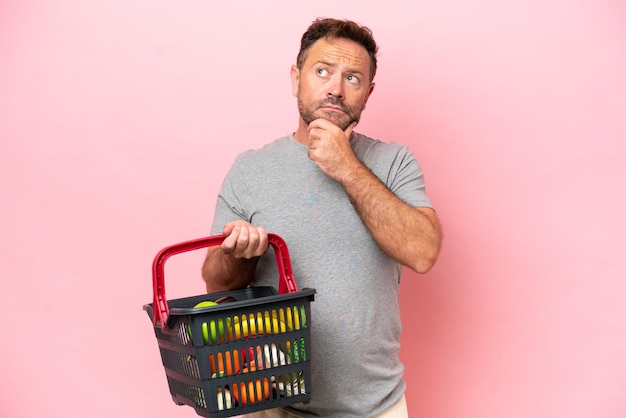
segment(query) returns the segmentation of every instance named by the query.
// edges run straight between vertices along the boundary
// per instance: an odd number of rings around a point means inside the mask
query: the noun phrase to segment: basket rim
[[[310,301],[314,300],[314,295],[316,294],[316,290],[312,288],[302,288],[296,292],[280,294],[276,293],[259,297],[199,308],[187,307],[170,307],[169,315],[172,319],[166,321],[166,325],[172,322],[173,317],[193,315],[211,312],[223,312],[248,307],[271,304],[288,300],[306,298]],[[209,296],[217,299],[221,297],[231,295],[235,292],[247,291],[257,289],[261,291],[265,291],[270,290],[276,292],[275,288],[271,286],[260,286],[256,287],[208,294],[203,294],[187,297],[169,300],[168,303],[173,302],[183,302],[190,299]],[[143,308],[148,314],[152,318],[153,313],[153,303],[143,304]]]

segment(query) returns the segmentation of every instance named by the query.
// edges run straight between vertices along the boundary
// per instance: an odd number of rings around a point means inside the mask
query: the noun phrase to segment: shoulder
[[[237,155],[236,160],[240,160],[255,159],[263,157],[267,155],[272,155],[277,152],[283,152],[288,148],[289,144],[289,136],[285,136],[274,140],[264,145],[259,148],[246,150]]]
[[[352,146],[356,154],[365,161],[371,159],[378,160],[382,158],[390,158],[394,159],[400,157],[412,157],[412,153],[409,148],[405,145],[393,142],[385,142],[381,140],[372,138],[362,134],[358,133],[354,137]]]
[[[254,167],[267,165],[277,160],[287,158],[286,156],[290,151],[290,144],[289,137],[285,136],[268,143],[257,149],[250,149],[242,152],[237,155],[231,168],[236,169],[239,167],[246,167],[248,170]]]

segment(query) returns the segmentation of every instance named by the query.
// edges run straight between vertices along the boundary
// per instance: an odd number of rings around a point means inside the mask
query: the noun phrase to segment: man
[[[274,257],[268,253],[267,231],[281,235],[288,244],[294,275],[299,286],[315,288],[317,292],[312,308],[312,401],[307,404],[297,404],[283,410],[272,410],[250,415],[257,417],[329,416],[346,417],[406,416],[404,369],[399,359],[400,310],[398,300],[399,284],[403,265],[419,273],[427,272],[437,260],[442,237],[438,219],[425,192],[425,183],[419,165],[406,146],[374,140],[353,131],[374,88],[377,46],[370,30],[350,21],[318,18],[304,33],[296,64],[291,69],[292,93],[297,99],[300,116],[296,131],[257,150],[239,155],[226,177],[217,201],[213,233],[224,233],[227,237],[221,246],[210,248],[202,268],[208,293],[251,285],[276,285],[277,274]]]

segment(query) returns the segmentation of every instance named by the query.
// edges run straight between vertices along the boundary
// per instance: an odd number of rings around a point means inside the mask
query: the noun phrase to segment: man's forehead
[[[315,42],[311,47],[306,61],[310,63],[321,62],[325,62],[331,64],[344,64],[359,67],[364,66],[369,68],[369,55],[363,46],[351,40],[343,38],[322,38]]]

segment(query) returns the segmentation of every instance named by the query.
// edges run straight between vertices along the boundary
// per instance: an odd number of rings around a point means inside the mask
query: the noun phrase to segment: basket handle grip
[[[164,274],[164,266],[167,259],[173,255],[202,248],[220,245],[226,237],[225,235],[217,235],[183,242],[166,247],[159,252],[155,258],[153,264],[153,324],[156,328],[156,324],[160,322],[163,329],[168,316],[169,310],[165,293]],[[293,293],[298,291],[293,274],[290,260],[286,243],[281,237],[275,234],[268,233],[268,241],[274,250],[278,267],[279,279],[279,294]]]

